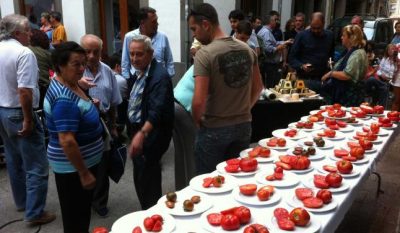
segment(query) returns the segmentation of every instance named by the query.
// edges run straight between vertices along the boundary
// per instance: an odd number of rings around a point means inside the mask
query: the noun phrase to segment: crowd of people
[[[366,43],[361,16],[354,16],[350,25],[343,27],[341,38],[344,52],[335,57],[333,33],[325,28],[325,17],[320,11],[311,14],[309,26],[305,23],[306,16],[300,12],[287,22],[284,33],[280,28],[280,14],[274,10],[261,17],[248,18],[242,10],[233,10],[228,16],[232,30],[230,35],[225,34],[219,23],[217,11],[212,5],[203,3],[190,10],[187,21],[194,38],[190,52],[193,57],[193,63],[174,89],[171,80],[175,74],[173,59],[167,35],[158,30],[158,18],[156,10],[150,7],[142,7],[138,13],[139,28],[125,34],[122,51],[102,59],[103,42],[98,36],[90,34],[83,35],[79,43],[68,41],[60,12],[41,13],[41,27],[33,30],[26,16],[12,15],[4,16],[0,24],[0,79],[4,85],[0,85],[0,135],[4,143],[6,162],[16,209],[25,212],[25,220],[30,224],[46,224],[56,219],[55,214],[45,211],[49,166],[54,173],[61,210],[64,232],[89,232],[91,207],[101,216],[106,217],[109,211],[108,207],[110,150],[105,140],[105,128],[114,140],[122,140],[125,131],[130,139],[129,151],[134,167],[134,182],[137,195],[142,209],[147,209],[154,205],[162,195],[161,186],[161,158],[168,148],[172,135],[174,116],[174,101],[182,105],[192,116],[197,129],[194,151],[196,174],[211,173],[219,162],[238,156],[240,151],[249,147],[251,134],[251,109],[258,99],[263,88],[273,88],[287,72],[296,72],[297,77],[305,81],[306,86],[320,94],[330,103],[340,103],[345,106],[356,106],[365,101],[366,96],[375,93],[374,104],[386,105],[390,87],[393,88],[394,98],[392,110],[400,110],[400,60],[398,54],[400,39],[400,23],[396,23],[396,33],[391,44],[387,46],[384,56],[379,63],[374,63],[373,45]],[[37,109],[43,109],[48,138],[47,146],[44,137],[45,131],[37,113]]]

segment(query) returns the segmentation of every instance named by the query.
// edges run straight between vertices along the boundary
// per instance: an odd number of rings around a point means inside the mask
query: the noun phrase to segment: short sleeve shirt
[[[67,37],[65,29],[63,25],[61,24],[60,24],[53,30],[52,37],[52,42],[59,41],[63,42],[67,41]]]
[[[251,93],[253,73],[253,65],[257,65],[257,57],[255,53],[247,44],[230,37],[217,39],[208,45],[203,47],[196,53],[194,65],[194,74],[195,78],[200,78],[196,76],[203,76],[209,79],[209,87],[205,113],[201,123],[206,127],[220,127],[232,125],[251,121]]]

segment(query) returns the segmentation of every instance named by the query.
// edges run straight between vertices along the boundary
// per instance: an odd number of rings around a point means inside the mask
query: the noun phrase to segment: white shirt
[[[27,47],[23,46],[21,43],[14,39],[0,41],[0,107],[13,108],[17,108],[21,107],[19,99],[18,88],[27,88],[32,89],[33,98],[32,107],[36,109],[39,105],[38,73],[39,71],[36,58],[32,51]]]

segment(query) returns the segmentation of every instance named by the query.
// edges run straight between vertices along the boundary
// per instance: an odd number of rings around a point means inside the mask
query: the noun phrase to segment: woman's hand
[[[331,71],[329,72],[324,75],[323,76],[321,79],[322,82],[324,82],[329,78],[331,77]]]
[[[78,173],[80,177],[80,181],[82,185],[83,189],[89,190],[94,188],[96,184],[96,179],[91,172],[87,169],[87,170]]]

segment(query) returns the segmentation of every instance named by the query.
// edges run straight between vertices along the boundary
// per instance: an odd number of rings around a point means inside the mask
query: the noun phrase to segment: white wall
[[[173,0],[149,0],[149,6],[153,8],[157,11],[159,25],[158,30],[166,34],[168,38],[172,52],[174,62],[181,62],[182,58],[181,57],[181,44],[184,43],[184,38],[182,38],[180,30],[181,30],[181,1]]]
[[[236,9],[236,0],[204,0],[204,3],[208,3],[214,6],[218,14],[219,22],[221,27],[227,35],[229,35],[231,31],[230,23],[228,18],[229,14],[231,11]]]
[[[13,0],[0,0],[0,4],[1,16],[3,17],[10,14],[15,14],[15,11],[14,4]]]
[[[65,27],[67,35],[67,39],[70,41],[74,41],[78,43],[80,42],[80,38],[84,35],[86,34],[85,18],[84,11],[84,0],[62,0],[62,16],[63,24]]]

